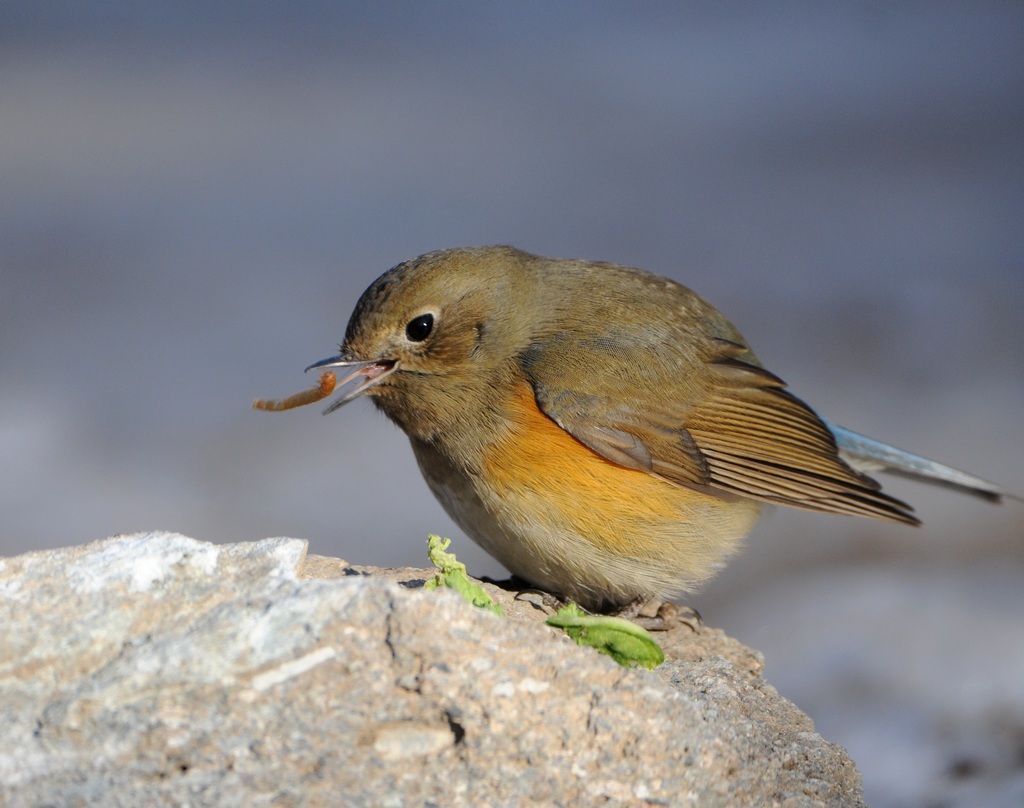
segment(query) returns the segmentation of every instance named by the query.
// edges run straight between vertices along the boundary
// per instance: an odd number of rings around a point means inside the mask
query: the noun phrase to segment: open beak
[[[343,354],[316,362],[307,367],[306,371],[340,367],[353,368],[337,385],[339,389],[357,378],[363,377],[358,385],[333,402],[325,409],[323,414],[329,414],[362,395],[396,370],[398,365],[396,360],[379,359],[375,360],[357,360]]]

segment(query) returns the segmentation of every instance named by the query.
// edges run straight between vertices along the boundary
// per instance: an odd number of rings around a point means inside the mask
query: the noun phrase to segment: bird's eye
[[[420,342],[426,339],[430,334],[432,330],[434,322],[433,314],[425,313],[414,318],[407,324],[405,332],[408,339],[412,342]]]

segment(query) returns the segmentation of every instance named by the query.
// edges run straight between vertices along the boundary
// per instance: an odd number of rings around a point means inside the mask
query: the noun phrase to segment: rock
[[[842,749],[816,735],[811,721],[762,679],[762,658],[713,628],[696,635],[685,627],[657,635],[670,659],[654,672],[626,669],[543,624],[544,614],[493,585],[486,586],[511,616],[502,618],[470,606],[449,591],[421,591],[430,571],[357,568],[337,559],[307,558],[305,541],[280,538],[245,544],[213,545],[173,534],[151,532],[0,560],[0,788],[5,806],[267,805],[500,806],[526,805],[862,805],[859,774]]]

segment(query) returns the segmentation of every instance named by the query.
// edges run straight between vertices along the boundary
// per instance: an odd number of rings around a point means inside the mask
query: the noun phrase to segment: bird
[[[710,578],[739,547],[767,503],[835,514],[864,516],[909,525],[921,524],[909,505],[883,491],[871,473],[887,471],[946,486],[995,502],[1012,495],[986,480],[893,447],[824,420],[760,362],[737,329],[713,306],[684,285],[644,270],[598,261],[544,258],[506,245],[440,249],[397,265],[372,282],[356,303],[337,355],[314,363],[305,370],[348,369],[340,395],[323,412],[330,413],[358,398],[367,397],[406,434],[426,484],[458,526],[522,582],[593,611],[610,611],[649,601],[670,601]]]

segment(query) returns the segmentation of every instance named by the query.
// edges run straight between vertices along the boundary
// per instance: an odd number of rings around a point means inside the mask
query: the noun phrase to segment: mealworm
[[[336,383],[336,374],[329,370],[322,373],[316,386],[279,400],[257,399],[253,402],[253,407],[260,410],[271,411],[283,411],[317,402],[327,397],[334,391]]]

